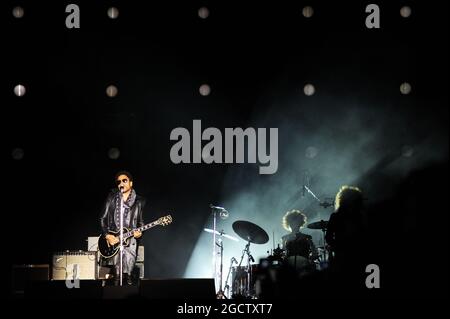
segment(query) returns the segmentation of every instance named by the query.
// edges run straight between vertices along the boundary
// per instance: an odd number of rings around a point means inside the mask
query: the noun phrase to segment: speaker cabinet
[[[13,265],[12,270],[12,287],[13,293],[23,293],[26,286],[32,281],[49,281],[49,272],[50,268],[49,264],[29,264],[27,265]]]
[[[144,267],[144,263],[142,262],[138,262],[135,264],[134,273],[136,278],[138,278],[143,279],[145,275]]]
[[[69,286],[68,288],[66,281],[56,280],[54,281],[43,281],[39,282],[37,281],[33,282],[25,288],[25,299],[66,299],[70,300],[77,299],[101,299],[103,295],[103,291],[102,282],[98,280],[81,280],[78,282],[78,286]]]
[[[52,272],[52,279],[55,280],[78,279],[83,280],[93,280],[97,278],[97,252],[93,251],[77,251],[75,252],[68,252],[56,253],[53,255]]]
[[[143,264],[144,260],[144,253],[145,251],[144,246],[141,245],[139,246],[138,247],[136,262],[142,262]]]
[[[214,279],[141,279],[140,284],[140,294],[142,298],[161,299],[216,299]]]

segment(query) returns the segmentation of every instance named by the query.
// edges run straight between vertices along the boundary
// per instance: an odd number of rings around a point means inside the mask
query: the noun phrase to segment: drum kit
[[[246,242],[239,261],[235,258],[231,258],[230,267],[225,281],[224,290],[222,290],[223,242],[221,241],[217,244],[221,250],[219,289],[217,296],[219,298],[236,298],[240,297],[245,298],[256,298],[256,276],[258,272],[259,264],[255,264],[255,260],[251,254],[250,248],[251,244],[255,244],[259,245],[267,243],[269,239],[267,232],[259,226],[249,221],[239,220],[232,224],[233,231],[242,239]],[[279,247],[274,249],[267,259],[272,263],[279,264],[288,263],[289,259],[286,255],[286,250]],[[318,247],[319,255],[316,268],[320,270],[324,268],[328,259],[328,255],[324,246]],[[315,230],[321,230],[324,238],[327,226],[327,221],[322,220],[307,225],[307,228]],[[206,232],[212,233],[216,232],[217,236],[223,237],[234,241],[238,241],[238,239],[221,231],[220,232],[205,228]],[[231,274],[231,295],[230,292],[230,286],[228,283]],[[232,265],[237,263],[237,267]]]
[[[319,252],[319,257],[316,261],[317,265],[316,269],[320,270],[324,269],[328,267],[329,255],[330,253],[325,244],[325,234],[327,229],[328,223],[328,221],[320,220],[320,221],[308,224],[307,228],[315,230],[321,230],[322,232],[322,240],[323,246],[321,246],[317,247],[317,248]]]
[[[219,281],[219,289],[217,293],[217,298],[226,298],[226,295],[230,296],[230,287],[228,283],[231,273],[232,277],[232,295],[235,296],[251,297],[254,293],[254,276],[256,273],[258,265],[254,264],[255,260],[251,254],[250,247],[251,244],[264,244],[269,241],[269,237],[265,230],[255,224],[248,221],[239,220],[234,222],[232,225],[234,232],[242,239],[246,241],[246,244],[241,256],[239,263],[235,257],[231,258],[230,266],[224,287],[227,292],[227,295],[222,289],[223,248],[223,243],[221,239],[215,244],[220,248],[220,267],[218,279]],[[204,231],[214,234],[217,236],[229,239],[234,241],[238,241],[237,238],[225,233],[224,231],[219,231],[212,229],[205,228]],[[238,264],[237,266],[233,266],[234,263]]]
[[[322,270],[328,267],[329,253],[328,249],[325,244],[321,246],[315,247],[315,252],[312,251],[309,246],[305,247],[307,243],[300,244],[297,242],[292,243],[294,244],[287,243],[286,247],[280,248],[280,246],[274,248],[267,258],[267,261],[272,265],[287,265],[299,271],[303,271],[303,273],[308,273],[314,270]],[[313,230],[322,230],[322,237],[321,242],[325,243],[325,235],[327,228],[328,222],[321,219],[320,221],[311,223],[307,225],[307,228]],[[305,252],[298,252],[302,250]]]

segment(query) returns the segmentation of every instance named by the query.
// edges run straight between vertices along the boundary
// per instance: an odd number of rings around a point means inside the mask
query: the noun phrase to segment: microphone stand
[[[217,243],[216,240],[216,213],[217,211],[213,208],[211,207],[213,215],[213,263],[213,275],[215,283],[216,288],[217,286],[217,268],[216,253],[217,255],[216,248]]]
[[[123,194],[121,199],[120,216],[120,250],[119,248],[120,256],[120,266],[119,270],[120,276],[120,286],[122,286],[123,280],[123,208]]]
[[[210,203],[210,207],[212,211],[213,217],[213,268],[214,266],[213,274],[216,288],[218,286],[217,283],[218,279],[217,268],[217,256],[216,245],[220,247],[221,249],[220,255],[221,254],[220,276],[219,291],[217,291],[217,294],[222,293],[223,295],[222,286],[222,269],[223,265],[222,262],[223,248],[223,244],[221,241],[221,245],[217,244],[216,238],[217,228],[217,213],[220,213],[220,218],[224,219],[228,217],[228,212],[223,208],[214,206]],[[224,231],[222,231],[220,235],[222,235]]]
[[[222,289],[222,282],[223,264],[223,241],[220,239],[219,238],[220,244],[218,242],[217,244],[220,248],[220,261],[219,280],[219,290],[217,293],[217,298],[220,299],[224,298],[225,296],[224,292]]]

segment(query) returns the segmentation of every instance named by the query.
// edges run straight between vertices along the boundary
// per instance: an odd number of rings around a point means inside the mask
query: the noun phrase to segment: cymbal
[[[328,222],[328,221],[321,220],[321,221],[316,222],[308,224],[307,227],[307,228],[312,229],[318,229],[325,230],[327,228]]]
[[[215,232],[216,234],[217,235],[227,238],[234,241],[238,241],[240,240],[232,236],[225,233],[226,232],[220,231],[220,232],[216,230]],[[214,230],[212,229],[204,228],[204,231],[211,233],[214,233]]]
[[[255,224],[247,221],[235,221],[232,225],[233,229],[236,233],[238,235],[243,239],[252,243],[259,244],[263,244],[268,242],[269,238],[268,234],[262,228]]]

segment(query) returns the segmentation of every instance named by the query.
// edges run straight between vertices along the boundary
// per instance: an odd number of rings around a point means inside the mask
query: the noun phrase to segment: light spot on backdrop
[[[412,157],[414,154],[414,148],[408,145],[406,145],[402,147],[402,156],[405,157]]]
[[[25,95],[26,91],[25,87],[23,85],[19,84],[14,87],[14,92],[16,96],[20,97]]]
[[[113,97],[117,96],[118,92],[118,90],[116,86],[112,85],[111,85],[107,87],[106,92],[107,96],[109,97]]]
[[[313,8],[310,6],[305,6],[302,10],[302,15],[307,18],[309,18],[313,16],[314,12]]]
[[[199,89],[199,93],[203,96],[208,96],[210,94],[211,90],[210,86],[207,84],[202,84]]]
[[[305,153],[305,157],[311,159],[315,158],[318,154],[318,152],[319,152],[317,148],[312,146],[310,146],[306,148]]]
[[[111,159],[115,160],[119,158],[120,156],[120,150],[117,148],[110,148],[108,151],[108,157]]]
[[[12,13],[15,18],[22,18],[24,15],[24,9],[22,7],[18,6],[13,8]]]
[[[304,87],[304,94],[308,96],[312,96],[315,92],[315,87],[311,84],[306,84]]]
[[[24,150],[21,148],[16,148],[12,151],[11,155],[14,160],[19,160],[23,159],[24,155]]]
[[[404,18],[408,18],[411,14],[411,8],[408,6],[403,6],[400,10],[400,15]]]
[[[204,7],[201,7],[198,11],[198,16],[203,19],[205,19],[209,17],[209,12],[208,8]]]
[[[107,11],[107,14],[110,19],[117,19],[119,15],[119,11],[118,9],[114,7],[110,7]]]
[[[410,84],[407,82],[405,82],[400,85],[400,92],[405,95],[410,94],[411,90],[412,89]]]

